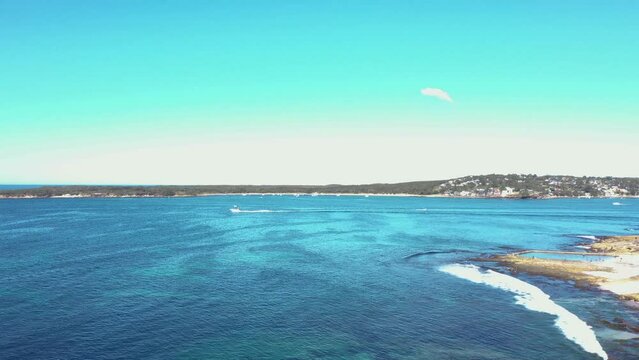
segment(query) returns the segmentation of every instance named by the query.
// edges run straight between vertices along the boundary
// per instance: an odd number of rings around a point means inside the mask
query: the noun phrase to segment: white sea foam
[[[621,206],[626,205],[620,202],[613,202],[612,205],[615,206]]]
[[[590,235],[578,235],[575,237],[583,239],[590,240],[594,241],[598,239],[594,236]]]
[[[596,354],[603,359],[608,359],[607,355],[598,341],[594,332],[588,324],[566,309],[552,301],[548,295],[535,286],[513,277],[490,270],[482,271],[479,267],[472,265],[453,264],[442,266],[440,270],[447,273],[476,283],[485,284],[489,286],[513,293],[517,304],[521,305],[532,311],[547,313],[556,316],[555,324],[568,339],[574,342],[588,352]]]
[[[266,213],[279,212],[283,212],[281,211],[269,210],[265,209],[253,210],[242,210],[238,208],[232,208],[229,210],[233,213]]]

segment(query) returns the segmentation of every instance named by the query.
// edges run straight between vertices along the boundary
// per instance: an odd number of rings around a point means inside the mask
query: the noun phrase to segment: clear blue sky
[[[639,168],[614,159],[619,150],[636,151],[639,120],[639,2],[631,0],[534,1],[486,0],[416,1],[265,1],[63,1],[0,0],[0,182],[186,183],[343,182],[390,181],[441,178],[466,174],[510,171],[639,176]],[[388,162],[403,156],[406,162],[385,168],[374,163],[379,141],[387,141]],[[454,99],[453,104],[420,94],[421,89],[428,87],[443,89]],[[288,163],[305,164],[304,158],[313,159],[305,176],[291,173]],[[266,158],[280,176],[266,176],[257,170]],[[418,171],[414,167],[435,152],[441,157]],[[202,172],[199,161],[217,162],[218,171]],[[486,163],[461,164],[470,152]],[[576,148],[597,146],[602,152],[570,153]],[[343,156],[351,143],[362,151],[356,156]],[[220,151],[241,142],[245,147],[234,147],[235,162],[227,160],[234,155]],[[561,150],[564,139],[571,143],[568,153],[548,159]],[[370,164],[356,171],[347,163],[355,161]],[[504,153],[499,147],[523,144]],[[175,165],[184,157],[198,160]],[[241,172],[235,167],[240,160],[246,164]],[[247,155],[264,151],[263,157]],[[140,162],[149,166],[140,171]]]

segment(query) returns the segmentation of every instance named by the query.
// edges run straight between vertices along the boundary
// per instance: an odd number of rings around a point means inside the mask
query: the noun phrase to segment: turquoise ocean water
[[[639,233],[639,200],[621,200],[625,206],[613,206],[611,199],[502,200],[329,196],[216,196],[196,198],[120,199],[52,199],[0,200],[0,358],[13,359],[599,359],[565,336],[550,314],[533,311],[517,303],[512,293],[439,271],[446,264],[464,264],[474,257],[520,249],[565,249],[582,240],[576,236]],[[638,341],[628,333],[610,329],[607,324],[619,317],[634,325],[639,324],[639,313],[609,294],[595,290],[579,289],[565,282],[517,274],[518,278],[543,290],[553,301],[591,325],[604,351],[613,359],[639,358]],[[492,264],[475,263],[510,275]],[[237,204],[243,212],[231,213],[229,209]]]

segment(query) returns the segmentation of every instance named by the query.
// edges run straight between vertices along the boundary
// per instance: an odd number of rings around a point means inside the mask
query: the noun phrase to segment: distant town
[[[448,180],[439,185],[436,193],[448,196],[470,197],[541,198],[570,197],[632,197],[639,196],[639,178],[593,177],[553,176],[545,176],[512,174],[505,175],[470,176]]]
[[[155,186],[94,186],[80,185],[46,186],[0,191],[0,198],[65,198],[88,197],[176,197],[233,194],[259,195],[267,194],[314,195],[369,195],[424,196],[487,198],[540,198],[582,197],[586,198],[597,197],[639,197],[639,178],[597,177],[551,176],[539,176],[531,174],[514,174],[504,175],[485,175],[469,176],[447,180],[406,182],[390,184],[337,185],[199,185],[181,186],[177,185]]]

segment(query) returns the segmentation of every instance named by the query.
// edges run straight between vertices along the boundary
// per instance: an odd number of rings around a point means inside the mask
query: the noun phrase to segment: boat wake
[[[577,316],[551,300],[550,296],[535,286],[513,277],[490,270],[483,271],[478,267],[474,265],[451,264],[440,267],[440,271],[477,283],[488,285],[495,288],[513,293],[517,304],[521,305],[530,310],[550,314],[556,316],[555,325],[559,328],[566,338],[574,342],[586,351],[597,355],[604,359],[608,359],[608,355],[603,349],[591,327]]]
[[[411,214],[415,212],[426,212],[428,209],[418,209],[414,210],[410,209],[382,209],[378,210],[364,209],[333,208],[335,209],[325,208],[293,208],[278,210],[261,209],[249,210],[242,209],[237,206],[229,209],[230,212],[235,213],[347,213],[384,214]]]
[[[270,210],[266,209],[250,210],[242,210],[238,208],[232,208],[231,207],[230,212],[235,213],[267,213],[282,212],[286,212],[282,210]]]

